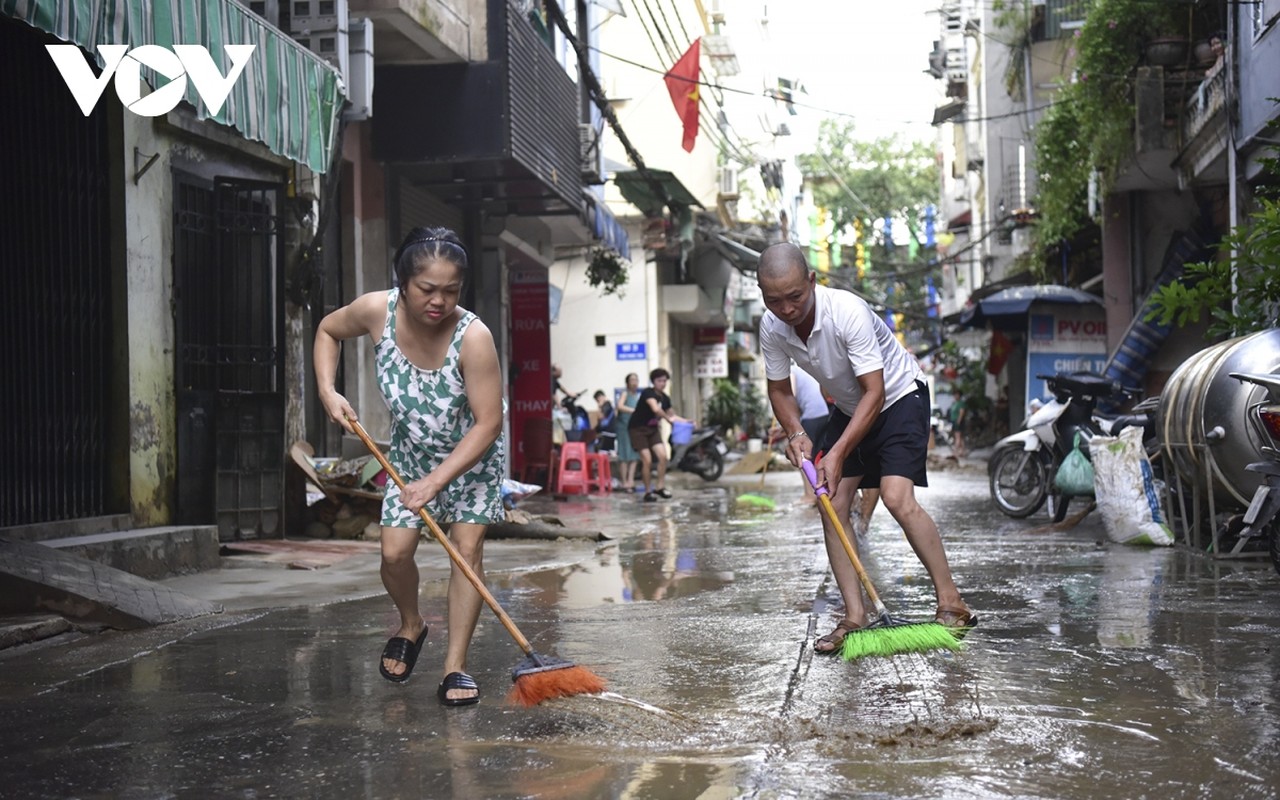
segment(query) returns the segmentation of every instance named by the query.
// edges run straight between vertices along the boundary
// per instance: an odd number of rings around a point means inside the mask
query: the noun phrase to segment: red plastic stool
[[[581,442],[565,442],[561,447],[559,466],[559,480],[558,491],[562,494],[587,494],[589,490],[588,479],[589,461],[591,457],[586,451],[585,445]]]
[[[597,452],[587,455],[595,469],[588,472],[588,486],[591,491],[601,494],[609,494],[612,490],[612,478],[610,460],[610,454],[606,452]]]

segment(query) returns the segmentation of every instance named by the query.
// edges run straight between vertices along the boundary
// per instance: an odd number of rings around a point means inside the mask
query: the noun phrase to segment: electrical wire
[[[643,3],[644,10],[648,12],[649,23],[640,11],[641,0],[631,0],[631,4],[660,62],[665,60],[674,63],[683,51],[676,51],[675,35],[662,7],[658,7],[671,40],[665,35],[651,6],[647,1]],[[708,120],[716,118],[715,112],[699,91],[699,106],[707,113],[699,115],[699,130],[720,150],[733,153],[737,160],[748,166],[759,163],[759,158],[753,154],[744,153],[742,147],[732,142],[724,131]],[[658,69],[606,53],[595,47],[596,52],[643,69],[665,75],[667,71]],[[701,86],[718,86],[706,81],[689,81]],[[655,41],[654,33],[662,44],[661,50]]]

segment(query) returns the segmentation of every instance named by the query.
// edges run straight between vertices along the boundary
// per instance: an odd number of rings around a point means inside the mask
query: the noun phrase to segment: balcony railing
[[[1044,39],[1056,39],[1070,36],[1073,30],[1085,19],[1087,8],[1090,4],[1089,0],[1047,0],[1045,5],[1044,28]]]
[[[1206,76],[1188,99],[1186,104],[1184,141],[1191,141],[1201,132],[1215,115],[1224,108],[1226,97],[1226,69],[1219,69]]]

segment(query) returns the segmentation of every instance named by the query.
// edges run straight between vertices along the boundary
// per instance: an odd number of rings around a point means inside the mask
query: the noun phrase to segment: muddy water
[[[1048,520],[1010,521],[990,511],[983,474],[942,473],[922,498],[941,524],[958,583],[982,619],[963,652],[843,662],[814,655],[808,643],[839,617],[814,510],[792,504],[801,495],[792,475],[769,480],[777,511],[753,511],[734,502],[735,486],[682,491],[675,502],[647,505],[628,498],[565,505],[565,516],[596,519],[619,538],[603,547],[565,544],[564,558],[530,573],[494,574],[489,583],[536,649],[568,658],[606,677],[614,694],[516,710],[499,702],[519,652],[486,613],[468,663],[487,696],[479,707],[445,711],[433,699],[444,648],[443,585],[423,587],[433,633],[411,682],[395,687],[378,678],[375,659],[395,616],[384,599],[274,613],[186,636],[123,636],[122,655],[48,689],[0,695],[0,777],[10,796],[622,797],[641,798],[816,797],[1275,797],[1280,780],[1280,579],[1263,563],[1214,562],[1180,550],[1141,550],[1108,545],[1095,518],[1061,534],[1028,532]],[[889,608],[908,617],[928,618],[933,606],[929,581],[883,509],[874,516],[865,560]],[[0,661],[3,671],[38,669],[55,651]]]

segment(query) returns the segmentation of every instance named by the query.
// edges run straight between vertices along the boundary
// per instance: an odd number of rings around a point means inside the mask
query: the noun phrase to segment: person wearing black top
[[[673,495],[664,487],[668,458],[668,454],[662,440],[659,426],[660,418],[670,422],[687,421],[672,412],[670,398],[664,391],[670,379],[670,373],[661,367],[650,372],[651,386],[642,391],[636,409],[632,414],[628,428],[628,433],[632,446],[641,458],[641,477],[645,486],[644,502],[655,502],[660,498],[667,499]],[[650,478],[651,467],[656,460],[657,467],[656,481],[651,485]]]
[[[602,390],[598,390],[592,395],[599,409],[599,420],[596,427],[597,435],[594,442],[596,452],[605,451],[613,451],[615,447],[616,434],[615,427],[616,416],[614,404],[607,399],[606,393]]]

